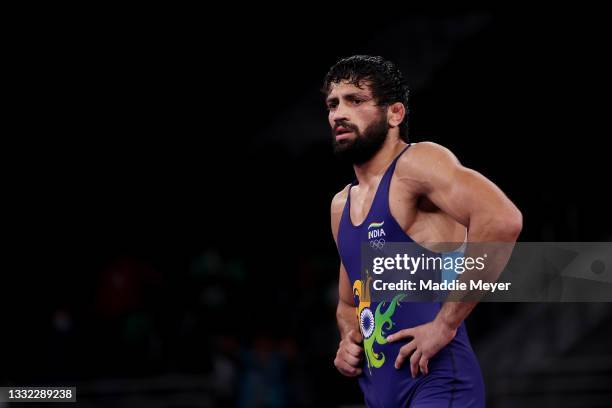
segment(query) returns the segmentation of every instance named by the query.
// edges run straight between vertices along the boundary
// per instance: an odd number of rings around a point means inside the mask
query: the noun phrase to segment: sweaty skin
[[[467,237],[468,242],[515,242],[522,228],[522,214],[496,185],[479,173],[463,166],[449,150],[435,143],[422,142],[413,144],[407,153],[400,156],[390,183],[389,204],[391,213],[405,232],[416,242],[422,245],[438,242],[462,242]],[[428,371],[428,361],[454,338],[457,328],[478,302],[446,302],[433,322],[412,328],[405,328],[386,339],[391,342],[411,337],[412,341],[402,347],[395,363],[396,369],[409,359],[413,378],[420,371],[426,375]],[[386,107],[385,113],[390,127],[388,135],[381,149],[367,162],[353,167],[359,183],[351,189],[350,219],[354,225],[360,225],[367,216],[379,183],[387,167],[406,145],[399,135],[399,126],[406,112],[401,102]],[[346,270],[341,263],[339,274],[339,301],[337,309],[337,318],[341,339],[335,363],[341,374],[355,377],[361,373],[360,364],[363,357],[362,338],[356,316],[352,290]],[[380,111],[367,85],[360,88],[346,81],[331,86],[327,99],[331,129],[339,122],[347,122],[364,129]],[[348,185],[336,195],[331,202],[331,225],[334,238],[337,244],[339,223],[349,190]],[[355,134],[343,134],[341,138],[350,140]]]

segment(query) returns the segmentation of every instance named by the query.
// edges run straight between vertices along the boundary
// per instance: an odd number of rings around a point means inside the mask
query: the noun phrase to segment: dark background
[[[325,73],[339,58],[355,54],[381,55],[399,64],[411,87],[409,124],[411,141],[431,140],[450,148],[466,166],[476,169],[500,186],[522,211],[525,223],[520,241],[610,241],[612,227],[608,213],[609,159],[605,148],[609,134],[608,28],[603,19],[573,13],[520,16],[483,10],[409,14],[378,19],[366,13],[328,9],[312,15],[305,11],[286,18],[206,17],[204,22],[137,14],[121,19],[55,25],[45,30],[16,30],[12,44],[15,94],[10,102],[14,120],[3,150],[6,251],[4,277],[1,385],[76,385],[82,406],[339,406],[363,402],[355,381],[341,377],[332,364],[338,341],[335,324],[338,260],[330,230],[329,205],[334,194],[353,179],[352,169],[334,160],[320,87]],[[604,406],[612,394],[612,353],[604,347],[611,342],[612,311],[608,304],[480,304],[467,320],[471,338],[484,370],[489,406]]]

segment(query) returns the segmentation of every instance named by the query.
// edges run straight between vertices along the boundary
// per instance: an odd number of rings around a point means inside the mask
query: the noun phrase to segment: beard
[[[341,126],[351,130],[356,136],[352,139],[335,140],[335,136],[336,128],[332,132],[333,151],[337,157],[354,165],[359,165],[368,161],[379,151],[386,139],[390,127],[387,122],[385,115],[381,115],[380,118],[367,126],[363,133],[354,125],[344,121],[336,123],[336,127]]]

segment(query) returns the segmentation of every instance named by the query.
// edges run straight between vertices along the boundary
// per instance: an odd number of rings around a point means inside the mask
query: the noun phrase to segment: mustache
[[[352,131],[356,131],[358,130],[357,126],[352,124],[348,122],[343,121],[339,121],[338,123],[337,121],[333,129],[333,135],[335,136],[339,127],[342,127],[348,129]]]

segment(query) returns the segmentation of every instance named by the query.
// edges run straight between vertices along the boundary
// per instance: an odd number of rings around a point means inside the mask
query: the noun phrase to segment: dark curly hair
[[[340,60],[330,69],[325,78],[322,92],[328,94],[332,84],[342,81],[346,81],[362,89],[364,81],[368,82],[372,91],[373,96],[376,100],[379,106],[388,106],[397,102],[401,102],[408,113],[408,106],[409,90],[399,69],[391,62],[386,60],[379,56],[355,55]],[[408,123],[407,114],[399,126],[400,136],[405,142],[408,142]]]

